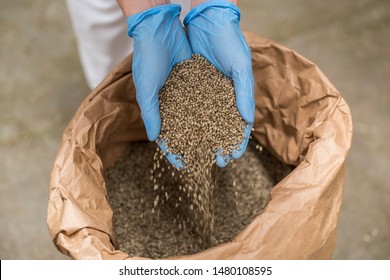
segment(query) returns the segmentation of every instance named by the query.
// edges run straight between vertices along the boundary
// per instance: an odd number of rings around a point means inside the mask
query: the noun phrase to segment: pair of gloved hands
[[[174,65],[191,57],[193,53],[202,55],[228,77],[233,79],[236,96],[236,102],[238,110],[242,117],[250,125],[245,127],[246,138],[243,143],[239,144],[239,149],[233,150],[232,158],[240,158],[246,149],[254,119],[254,85],[250,50],[239,27],[240,13],[238,7],[229,2],[220,0],[212,0],[194,7],[185,18],[184,23],[188,31],[188,39],[182,26],[179,16],[181,9],[179,5],[169,4],[158,6],[128,17],[128,33],[134,40],[133,71],[133,77],[137,93],[136,98],[141,110],[141,113],[149,140],[153,141],[157,139],[160,132],[161,122],[159,107],[159,92],[165,83]],[[227,166],[232,156],[216,155],[216,164],[221,167]],[[178,168],[182,167],[183,161],[177,161],[178,155],[168,153],[167,157],[171,164]],[[160,141],[159,145],[163,152],[167,150],[164,142]]]

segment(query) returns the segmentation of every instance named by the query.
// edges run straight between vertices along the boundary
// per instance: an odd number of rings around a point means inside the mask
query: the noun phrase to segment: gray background
[[[339,222],[337,248],[334,255],[334,259],[390,259],[390,179],[390,149],[387,143],[390,136],[389,116],[390,98],[390,0],[327,0],[279,0],[241,0],[242,28],[274,40],[296,51],[316,63],[341,93],[351,108],[354,126],[353,144],[348,161],[343,203]],[[0,259],[64,259],[51,243],[46,224],[46,216],[50,173],[63,131],[79,104],[89,92],[81,70],[74,37],[64,1],[27,0],[13,1],[0,0],[0,197]]]

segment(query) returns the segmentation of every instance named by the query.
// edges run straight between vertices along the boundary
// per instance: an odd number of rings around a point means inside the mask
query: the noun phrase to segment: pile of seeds
[[[244,128],[245,124],[237,109],[233,81],[224,76],[217,68],[200,55],[193,55],[193,57],[174,66],[169,77],[160,93],[161,131],[159,138],[165,140],[170,153],[180,155],[185,165],[184,170],[180,170],[180,179],[178,190],[192,202],[188,204],[189,209],[181,209],[185,211],[190,211],[193,215],[187,219],[193,223],[196,222],[196,227],[187,223],[182,226],[189,226],[198,231],[198,235],[202,237],[206,247],[212,244],[214,237],[214,207],[211,199],[214,186],[213,171],[216,153],[220,150],[222,155],[231,154],[233,149],[244,140]],[[161,172],[156,157],[157,169],[152,178],[156,187],[164,187],[158,179]],[[177,204],[182,205],[183,196],[179,194]],[[159,197],[156,202],[158,205]]]
[[[255,217],[261,213],[269,198],[270,189],[293,169],[283,164],[265,150],[254,140],[250,140],[247,150],[241,158],[222,169],[216,167],[215,174],[214,191],[211,198],[214,205],[214,237],[213,244],[207,246],[197,232],[189,227],[185,227],[185,222],[193,214],[187,210],[192,201],[180,191],[177,183],[180,178],[176,173],[172,178],[173,169],[164,157],[160,160],[161,168],[165,168],[159,179],[164,185],[164,191],[160,188],[153,190],[147,170],[152,170],[155,163],[153,158],[156,148],[154,143],[139,142],[130,144],[129,149],[111,168],[107,169],[104,175],[110,205],[113,211],[114,227],[117,243],[116,248],[133,256],[139,256],[153,258],[163,258],[196,253],[214,245],[232,240],[236,234],[243,230]],[[158,195],[161,199],[156,211],[155,202]],[[182,198],[180,206],[175,207],[180,194]],[[169,196],[167,201],[165,193]]]

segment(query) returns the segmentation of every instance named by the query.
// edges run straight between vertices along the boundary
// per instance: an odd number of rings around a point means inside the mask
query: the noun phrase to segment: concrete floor
[[[390,126],[386,123],[390,118],[390,0],[329,0],[261,1],[241,0],[242,28],[272,39],[291,48],[316,63],[341,93],[351,108],[354,122],[354,138],[346,172],[345,193],[340,217],[337,248],[334,255],[334,259],[390,259],[390,178],[387,173],[390,168],[390,149],[387,143],[390,138]],[[76,44],[64,1],[27,0],[13,1],[0,0],[0,66],[0,259],[66,259],[55,248],[50,240],[46,224],[46,214],[50,173],[63,130],[83,99],[89,91],[84,80],[76,49]]]

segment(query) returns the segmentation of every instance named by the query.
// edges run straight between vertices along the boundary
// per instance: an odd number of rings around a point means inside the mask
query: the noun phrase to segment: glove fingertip
[[[217,154],[216,157],[216,165],[220,167],[221,168],[223,168],[227,166],[231,159],[231,156],[227,155],[221,156],[223,155]]]
[[[244,154],[245,150],[245,148],[239,147],[239,149],[234,149],[232,152],[232,156],[234,159],[238,159],[239,158]]]
[[[181,156],[174,154],[168,153],[166,156],[166,157],[172,166],[173,166],[177,169],[183,169],[184,167],[184,163]]]

